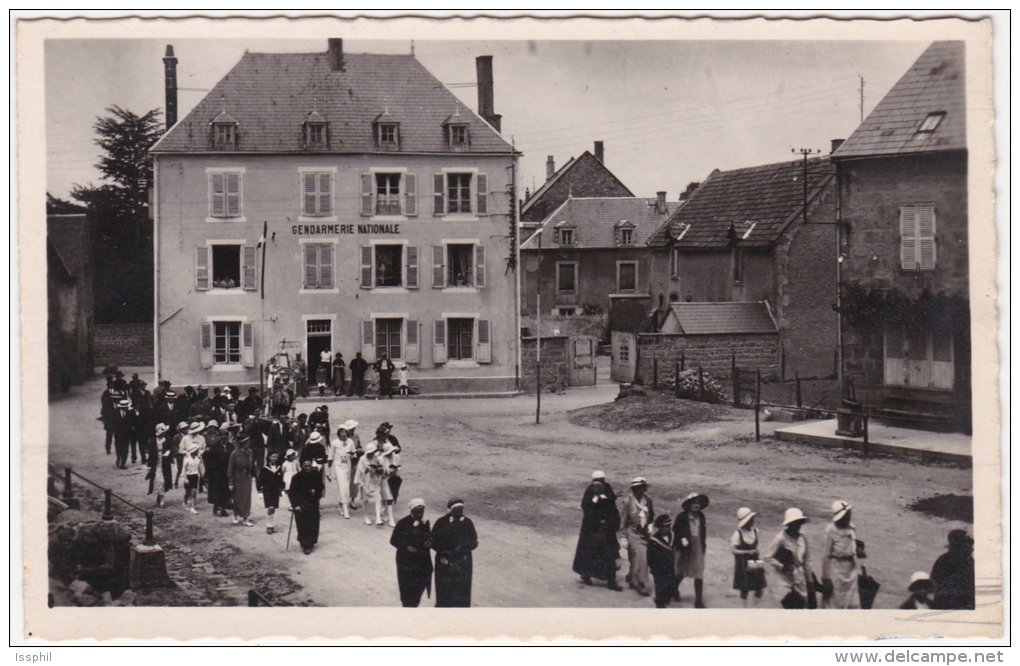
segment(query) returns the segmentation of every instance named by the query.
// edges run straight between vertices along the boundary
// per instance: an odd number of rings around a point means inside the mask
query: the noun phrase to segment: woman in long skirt
[[[673,524],[674,540],[673,546],[676,550],[677,595],[673,598],[678,600],[680,582],[685,578],[694,578],[695,608],[705,608],[703,600],[703,585],[706,545],[706,522],[702,510],[708,506],[708,499],[705,495],[692,492],[684,500],[681,505],[681,511],[677,516]]]
[[[582,583],[591,584],[593,578],[608,581],[608,589],[619,591],[623,589],[616,583],[616,560],[619,556],[619,547],[616,537],[620,524],[620,516],[615,501],[616,497],[608,486],[603,472],[597,471],[592,474],[592,481],[586,489],[581,502],[583,514],[580,532],[573,562],[572,570],[580,575]]]
[[[254,462],[254,456],[249,445],[250,441],[247,436],[242,436],[237,442],[234,450],[230,455],[227,472],[233,501],[234,515],[234,524],[242,523],[246,526],[253,526],[254,522],[250,520],[252,482],[256,472]]]
[[[432,531],[432,547],[436,552],[435,571],[436,595],[436,607],[470,607],[473,570],[473,561],[472,552],[478,545],[476,530],[471,520],[463,515],[464,503],[458,498],[453,498],[448,503],[449,513],[437,520]]]
[[[849,609],[857,609],[861,608],[858,585],[859,569],[857,559],[863,552],[858,553],[856,534],[851,521],[851,505],[841,501],[835,501],[832,506],[833,515],[832,522],[826,526],[821,554],[822,558],[822,575],[825,591],[822,601],[822,608]]]
[[[758,529],[754,526],[756,513],[744,506],[737,510],[738,525],[731,539],[731,551],[734,557],[733,589],[738,590],[745,608],[750,591],[754,593],[755,605],[759,603],[766,585],[763,564],[759,559],[758,543],[759,539]]]

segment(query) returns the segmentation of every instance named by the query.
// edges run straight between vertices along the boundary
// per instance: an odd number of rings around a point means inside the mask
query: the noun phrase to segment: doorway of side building
[[[315,384],[316,371],[320,362],[320,356],[323,351],[332,351],[332,322],[328,319],[308,319],[306,323],[306,341],[308,376],[309,384]],[[327,376],[332,376],[330,371]]]

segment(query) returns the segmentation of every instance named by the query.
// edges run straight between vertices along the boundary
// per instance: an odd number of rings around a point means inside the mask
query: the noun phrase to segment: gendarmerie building
[[[383,354],[408,364],[412,381],[424,392],[513,391],[518,361],[516,274],[507,267],[514,252],[511,189],[516,154],[499,134],[500,117],[493,112],[492,57],[477,58],[479,115],[470,110],[411,55],[346,54],[337,38],[322,53],[246,54],[188,115],[176,123],[175,56],[167,51],[168,133],[153,147],[156,276],[156,376],[180,384],[258,384],[261,364],[281,350],[307,358],[312,373],[322,351],[342,352],[347,363],[359,352],[370,362]]]

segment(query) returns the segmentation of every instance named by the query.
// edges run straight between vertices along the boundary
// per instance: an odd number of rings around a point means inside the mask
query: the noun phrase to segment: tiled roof
[[[622,189],[632,196],[633,194],[611,171],[590,152],[586,151],[576,158],[572,157],[523,203],[521,210],[521,216],[525,215],[531,207],[543,197],[553,185],[579,165],[587,162],[591,165],[602,170]],[[605,191],[598,194],[607,194]]]
[[[678,319],[683,335],[777,333],[778,329],[766,302],[679,302],[671,304],[671,310]]]
[[[652,237],[650,245],[665,245],[668,233],[678,247],[699,248],[727,247],[735,233],[742,246],[766,246],[774,243],[791,222],[803,214],[803,159],[722,172],[714,171],[691,195],[686,202]],[[835,170],[827,157],[808,159],[808,206],[832,181]]]
[[[963,41],[944,41],[933,43],[918,59],[910,69],[885,96],[852,135],[833,154],[833,159],[907,154],[966,149],[965,86],[965,47]],[[917,132],[927,117],[934,113],[945,113],[934,132]]]
[[[375,152],[372,121],[387,109],[393,121],[400,123],[400,150],[411,152],[449,152],[442,122],[457,111],[469,128],[469,146],[460,152],[511,152],[511,147],[494,129],[467,107],[411,55],[344,54],[344,71],[331,72],[326,52],[298,54],[269,54],[247,53],[186,117],[179,121],[152,149],[154,153],[183,152],[212,152],[209,123],[224,113],[238,121],[236,152],[304,152],[302,122],[315,110],[328,124],[329,152],[346,153]]]
[[[522,250],[537,249],[540,235],[543,248],[547,249],[559,247],[554,241],[554,228],[574,227],[574,248],[615,248],[619,246],[616,241],[616,231],[620,222],[625,220],[633,224],[633,243],[625,247],[644,247],[649,237],[680,205],[676,202],[666,202],[666,213],[656,213],[656,198],[614,197],[570,198],[544,220],[540,229],[522,245]]]

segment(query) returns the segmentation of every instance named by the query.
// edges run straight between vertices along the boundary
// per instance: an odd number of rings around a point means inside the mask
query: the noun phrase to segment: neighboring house
[[[837,315],[834,309],[837,294],[836,199],[833,167],[826,156],[807,160],[807,225],[804,220],[804,161],[798,160],[727,171],[714,170],[649,242],[651,290],[660,325],[665,326],[674,302],[766,302],[779,328],[778,365],[780,377],[835,377],[837,348]]]
[[[340,40],[329,40],[327,52],[274,54],[246,53],[228,74],[154,146],[157,301],[156,367],[158,376],[179,383],[258,384],[261,364],[281,349],[304,354],[313,374],[321,351],[342,352],[349,363],[357,351],[371,362],[383,354],[410,365],[412,381],[424,391],[512,391],[518,358],[515,275],[505,270],[512,251],[509,190],[516,154],[496,129],[500,118],[492,112],[491,57],[478,58],[480,116],[469,110],[411,55],[345,54]]]
[[[647,250],[647,240],[680,205],[676,202],[667,202],[663,191],[653,199],[629,197],[569,198],[545,219],[537,232],[522,245],[522,315],[534,315],[537,311],[537,296],[541,294],[541,314],[568,315],[611,313],[611,301],[641,301],[640,311],[646,315],[650,281]]]
[[[89,227],[86,214],[49,214],[47,220],[48,362],[50,391],[64,390],[92,375],[94,361],[94,325],[93,316],[94,294],[93,284],[94,274]]]
[[[921,427],[971,430],[970,322],[968,264],[968,178],[965,106],[965,65],[964,42],[934,42],[831,158],[837,166],[844,238],[842,314],[844,394],[868,405],[874,414]]]
[[[520,215],[522,240],[526,240],[549,214],[558,208],[569,198],[614,197],[633,197],[634,195],[605,165],[604,143],[597,140],[594,144],[594,153],[586,151],[576,158],[572,158],[558,170],[556,170],[553,156],[547,158],[547,177],[545,183],[526,199],[522,205]]]

